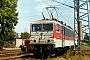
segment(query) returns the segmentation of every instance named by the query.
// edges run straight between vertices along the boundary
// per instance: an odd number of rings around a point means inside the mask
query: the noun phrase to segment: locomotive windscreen
[[[32,24],[32,31],[53,31],[53,23],[48,23],[46,24]]]
[[[32,24],[32,31],[41,31],[42,25],[43,24]]]
[[[53,24],[43,24],[43,30],[46,31],[52,31],[53,29]]]

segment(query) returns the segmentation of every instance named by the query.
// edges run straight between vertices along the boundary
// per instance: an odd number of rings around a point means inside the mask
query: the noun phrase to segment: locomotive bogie
[[[35,57],[37,55],[41,56],[42,55],[49,56],[51,52],[55,47],[54,48],[54,44],[32,44],[30,45],[28,51],[29,49],[29,53],[32,53]]]

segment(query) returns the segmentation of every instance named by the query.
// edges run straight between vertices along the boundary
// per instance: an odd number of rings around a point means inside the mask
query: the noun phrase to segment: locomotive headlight
[[[46,40],[49,42],[50,42],[50,40]]]
[[[36,42],[36,40],[33,41]]]
[[[51,38],[51,42],[54,42],[53,38],[52,40]]]
[[[30,42],[33,42],[33,40],[30,40]]]

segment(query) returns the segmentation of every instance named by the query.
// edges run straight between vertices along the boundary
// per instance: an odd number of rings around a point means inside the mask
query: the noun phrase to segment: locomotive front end
[[[47,52],[48,54],[50,51],[51,50],[54,48],[55,44],[54,33],[53,32],[54,28],[54,24],[55,23],[44,20],[41,20],[43,21],[35,22],[31,23],[31,30],[30,35],[31,33],[30,42],[30,51],[33,51],[34,53],[35,54],[39,52],[43,53]],[[41,52],[41,51],[42,51],[43,52]]]

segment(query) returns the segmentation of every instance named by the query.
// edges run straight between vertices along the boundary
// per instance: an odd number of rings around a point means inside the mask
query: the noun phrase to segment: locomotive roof
[[[53,20],[37,20],[30,23],[34,24],[45,23],[55,23],[57,21]]]

